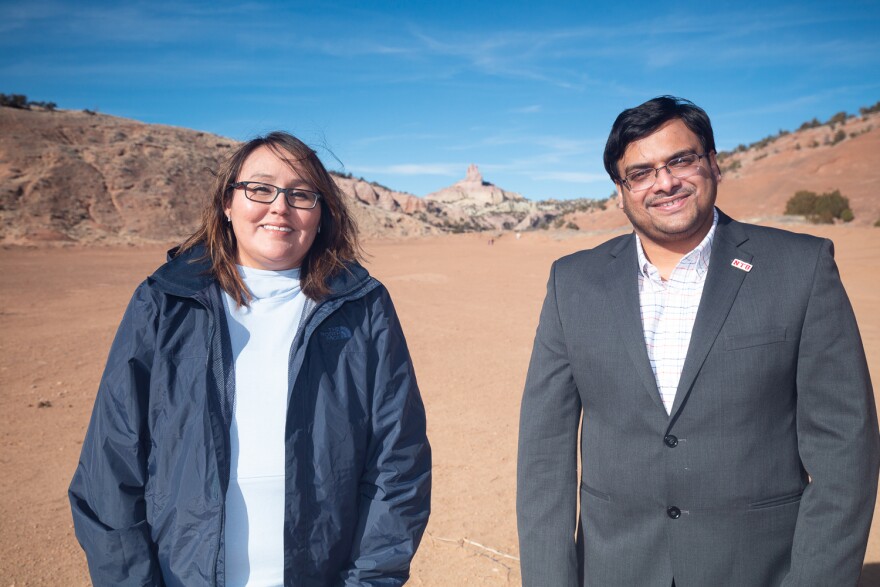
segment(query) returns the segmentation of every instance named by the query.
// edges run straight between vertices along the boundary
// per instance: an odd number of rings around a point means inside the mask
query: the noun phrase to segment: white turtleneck
[[[230,434],[231,452],[231,473],[226,502],[225,543],[226,586],[283,586],[283,547],[285,459],[284,435],[288,400],[288,365],[291,346],[302,316],[305,300],[300,288],[300,270],[271,271],[239,266],[239,271],[253,297],[249,307],[237,307],[235,301],[224,291],[224,303],[235,366],[235,400]]]

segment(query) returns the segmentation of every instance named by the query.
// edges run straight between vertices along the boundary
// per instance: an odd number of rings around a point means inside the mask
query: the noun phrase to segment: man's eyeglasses
[[[230,188],[235,189],[242,189],[247,199],[261,203],[270,204],[275,201],[279,194],[284,194],[288,205],[294,208],[303,209],[314,209],[322,195],[316,192],[294,188],[281,188],[270,184],[259,182],[244,181],[230,184]]]
[[[654,185],[661,169],[666,169],[674,178],[683,179],[689,177],[697,173],[700,168],[700,160],[707,155],[692,153],[677,157],[669,161],[665,165],[655,168],[645,168],[633,170],[627,174],[622,181],[630,191],[641,191],[649,189]]]

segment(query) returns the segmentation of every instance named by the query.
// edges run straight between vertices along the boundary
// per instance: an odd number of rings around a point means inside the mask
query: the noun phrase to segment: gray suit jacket
[[[829,240],[736,222],[721,213],[712,251],[710,266],[671,416],[663,407],[647,355],[639,307],[636,242],[632,233],[558,260],[552,268],[525,387],[520,424],[517,507],[523,585],[530,586],[669,587],[674,576],[677,587],[855,586],[862,564],[875,501],[880,453],[873,391],[856,322],[833,259],[833,247]],[[753,265],[749,273],[731,265],[735,258]],[[578,434],[582,462],[578,492]]]

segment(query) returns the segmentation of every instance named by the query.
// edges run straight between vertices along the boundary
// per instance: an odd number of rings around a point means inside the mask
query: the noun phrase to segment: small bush
[[[815,202],[818,196],[815,192],[804,190],[800,190],[791,198],[787,201],[784,215],[801,215],[805,216],[812,213],[815,206]]]
[[[874,227],[880,227],[880,219],[879,219],[874,223]]]
[[[832,116],[828,121],[827,124],[832,125],[841,124],[845,124],[847,119],[847,114],[845,111],[841,111]]]
[[[805,130],[821,126],[821,123],[814,117],[811,121],[805,122],[800,126],[798,130]]]
[[[733,172],[741,168],[741,162],[738,160],[734,160],[729,163],[721,168],[722,173]]]
[[[839,143],[847,138],[847,134],[843,129],[839,129],[835,134],[832,139],[830,144],[833,146]]]
[[[880,100],[872,106],[868,107],[861,107],[859,110],[861,115],[864,116],[868,114],[876,112],[880,112]]]
[[[0,106],[3,106],[20,109],[30,109],[33,105],[44,109],[48,111],[54,111],[58,105],[53,102],[37,101],[29,101],[25,95],[15,94],[8,95],[4,94],[0,94]]]
[[[836,218],[848,223],[854,219],[854,215],[849,205],[848,199],[837,190],[819,195],[814,192],[806,190],[800,190],[787,202],[784,214],[805,216],[812,223],[832,224]]]
[[[574,230],[579,230],[579,229],[578,225],[571,221],[569,221],[566,226],[567,229]]]
[[[8,95],[4,94],[0,94],[0,106],[4,106],[13,108],[24,109],[28,108],[29,103],[25,95],[14,94]]]

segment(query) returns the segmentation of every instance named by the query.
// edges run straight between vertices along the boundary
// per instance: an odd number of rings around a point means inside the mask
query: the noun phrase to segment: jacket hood
[[[182,297],[192,297],[217,282],[211,272],[211,263],[204,246],[200,244],[179,254],[179,247],[171,248],[167,254],[167,262],[155,271],[148,280],[165,293]],[[368,271],[355,261],[346,263],[346,268],[331,277],[329,287],[331,292],[329,298],[346,293],[367,282],[370,278]]]

